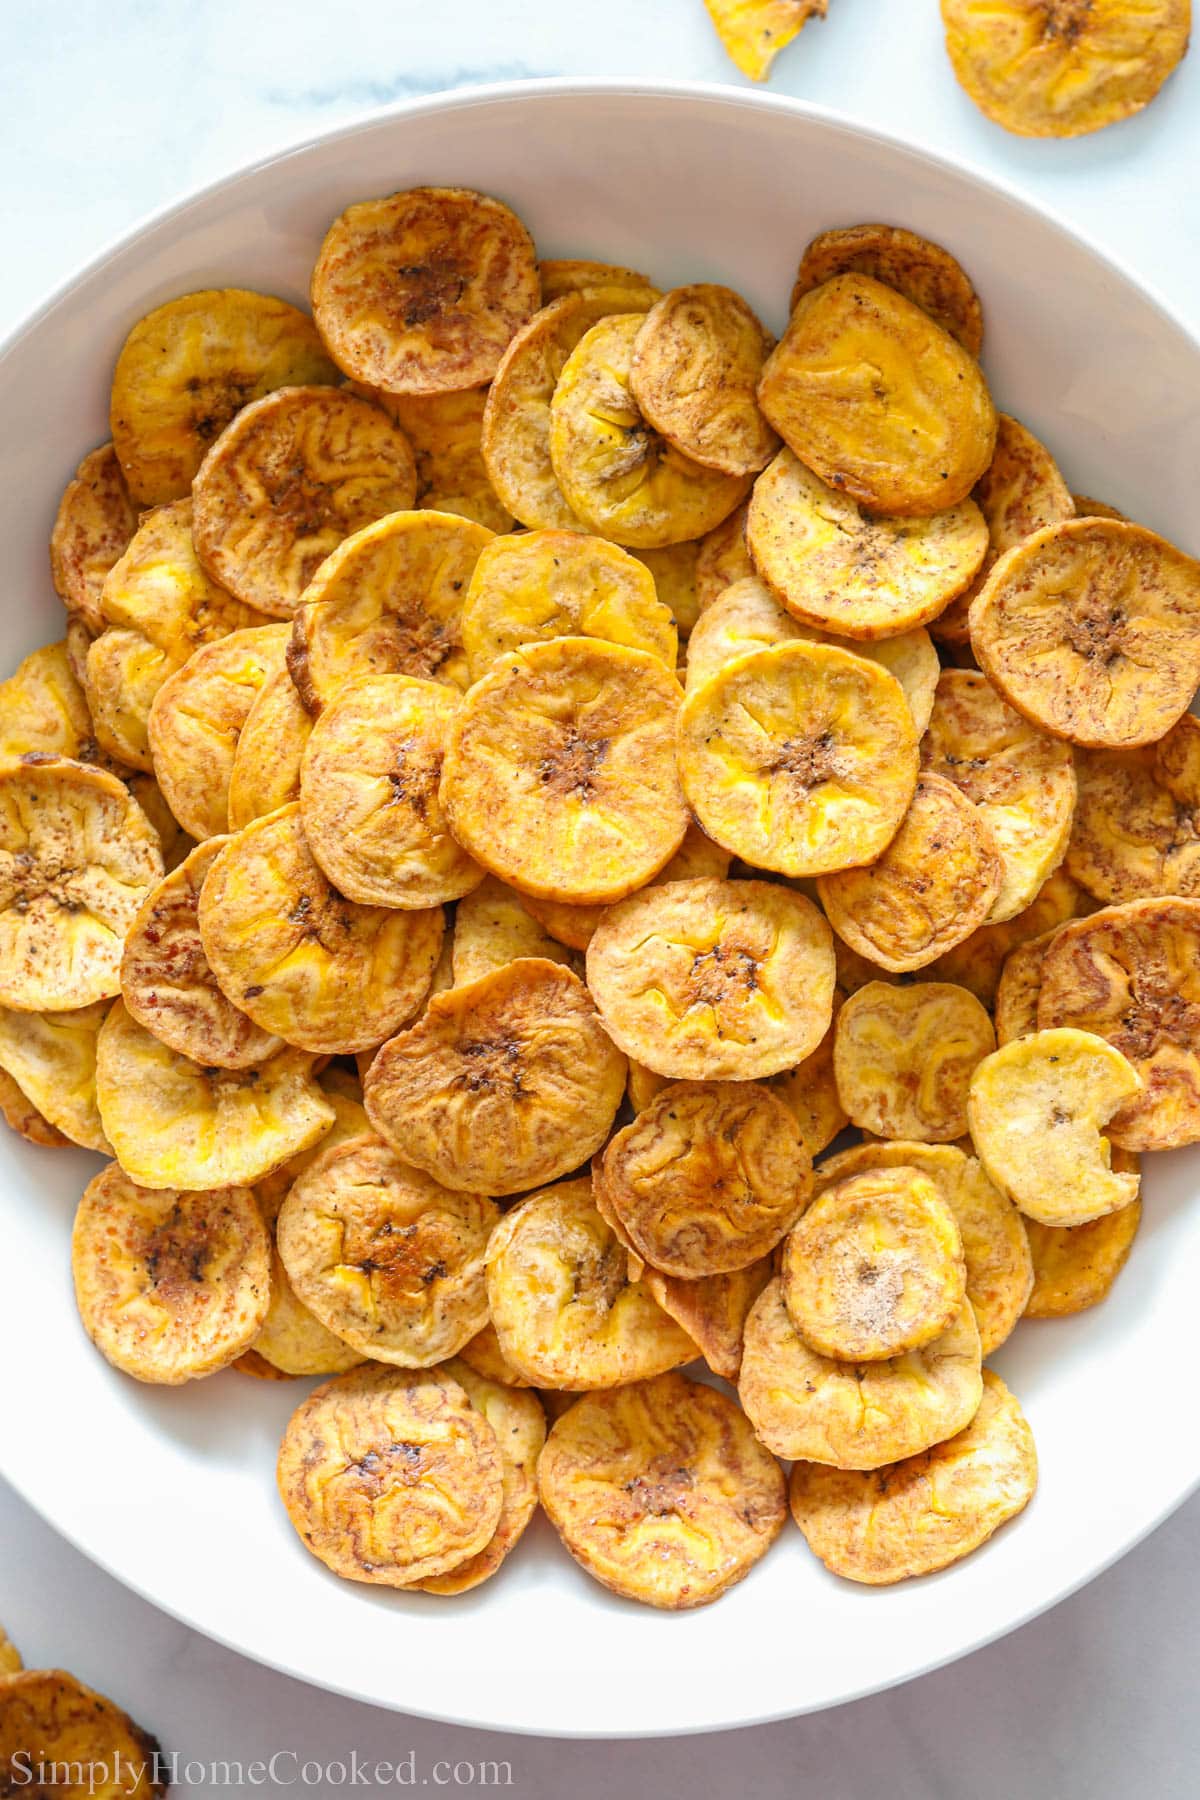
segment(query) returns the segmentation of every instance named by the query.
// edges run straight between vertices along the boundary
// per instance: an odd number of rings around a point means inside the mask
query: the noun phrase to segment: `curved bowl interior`
[[[1174,1381],[1152,1378],[1186,1361],[1193,1343],[1200,1212],[1192,1206],[1200,1149],[1152,1161],[1144,1225],[1129,1268],[1104,1307],[1073,1320],[1024,1325],[994,1361],[1028,1409],[1040,1451],[1043,1485],[1026,1514],[970,1560],[938,1576],[889,1590],[861,1590],[826,1574],[791,1525],[771,1555],[715,1608],[663,1616],[613,1599],[574,1567],[541,1520],[497,1580],[452,1602],[339,1583],[302,1549],[274,1495],[274,1456],[282,1424],[306,1384],[260,1384],[230,1372],[180,1390],[141,1388],[109,1368],[86,1342],[72,1302],[67,1246],[73,1205],[96,1159],[35,1148],[0,1133],[3,1244],[9,1275],[0,1321],[0,1357],[7,1372],[0,1468],[49,1521],[115,1575],[204,1632],[309,1681],[408,1712],[509,1729],[601,1736],[711,1729],[816,1709],[895,1682],[972,1649],[1060,1598],[1133,1544],[1200,1480],[1200,1440],[1177,1422]],[[965,261],[985,301],[988,375],[997,398],[1050,444],[1073,487],[1109,500],[1194,550],[1194,472],[1200,464],[1200,349],[1139,287],[1059,226],[980,180],[839,120],[740,94],[588,84],[544,84],[425,102],[301,149],[222,184],[150,225],[55,299],[0,358],[0,536],[9,558],[0,668],[63,629],[46,568],[46,541],[58,495],[80,454],[105,437],[110,368],[126,329],[147,307],[186,289],[227,283],[262,288],[301,302],[323,228],[348,201],[422,182],[477,185],[513,203],[546,253],[595,255],[646,269],[664,286],[684,278],[729,281],[780,330],[800,248],[819,227],[882,217],[942,240]]]

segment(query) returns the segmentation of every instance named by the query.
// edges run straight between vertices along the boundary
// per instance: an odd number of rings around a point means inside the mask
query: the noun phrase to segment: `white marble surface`
[[[1200,1616],[1200,1500],[1194,1500],[1133,1555],[1052,1614],[948,1671],[820,1717],[719,1737],[655,1743],[573,1744],[454,1731],[336,1700],[259,1669],[178,1626],[84,1562],[0,1486],[0,1617],[34,1663],[63,1662],[117,1697],[186,1760],[281,1758],[257,1792],[341,1792],[337,1776],[302,1782],[299,1764],[360,1757],[411,1766],[417,1785],[445,1785],[441,1762],[497,1760],[511,1764],[510,1792],[536,1800],[610,1794],[813,1796],[842,1800],[1031,1796],[1033,1800],[1193,1796],[1200,1767],[1200,1723],[1194,1703]],[[4,171],[5,256],[0,266],[0,336],[50,289],[148,211],[256,156],[414,93],[502,78],[566,73],[737,80],[712,37],[700,0],[389,0],[64,0],[5,0],[0,80],[0,166]],[[1194,57],[1147,113],[1094,139],[1062,144],[1012,140],[984,121],[956,89],[945,61],[935,0],[832,0],[831,14],[780,58],[772,87],[864,118],[994,173],[1057,211],[1148,280],[1195,329],[1200,329],[1200,56]],[[103,1472],[72,1470],[67,1419],[47,1422],[47,1454],[63,1458],[63,1479],[103,1480]],[[191,1770],[192,1792],[221,1793],[219,1779]],[[554,1645],[513,1646],[535,1668]],[[1121,1448],[1099,1448],[1096,1479]]]

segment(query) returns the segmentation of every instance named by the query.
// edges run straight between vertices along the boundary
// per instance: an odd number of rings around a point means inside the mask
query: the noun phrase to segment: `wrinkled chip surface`
[[[109,1008],[107,1000],[69,1011],[29,1012],[0,1008],[0,1064],[21,1094],[54,1131],[66,1139],[106,1155],[113,1154],[103,1130],[96,1101],[96,1048],[98,1035]]]
[[[745,1576],[777,1537],[786,1516],[784,1477],[776,1459],[758,1443],[744,1416],[727,1397],[680,1374],[667,1373],[608,1393],[586,1395],[553,1426],[538,1466],[539,1492],[544,1507],[567,1549],[586,1571],[618,1595],[674,1611],[708,1604]]]
[[[455,836],[477,861],[507,883],[535,896],[576,903],[614,902],[653,878],[680,846],[689,820],[675,765],[675,726],[682,693],[657,656],[591,638],[561,638],[527,645],[506,658],[470,690],[450,726],[439,797]]]
[[[268,675],[252,701],[237,737],[229,780],[227,804],[229,830],[238,832],[253,820],[299,799],[302,758],[313,722],[286,667]]]
[[[671,610],[681,637],[686,637],[695,624],[699,611],[697,587],[697,572],[700,554],[700,539],[687,543],[631,552],[650,572],[654,580],[657,597]]]
[[[1200,897],[1200,720],[1186,712],[1156,745],[1128,751],[1079,751],[1076,756],[1078,798],[1065,861],[1069,874],[1101,902],[1114,903],[1154,896]]]
[[[389,394],[364,388],[359,390],[380,405],[401,428],[414,453],[416,472],[416,507],[463,516],[495,532],[510,532],[514,520],[494,491],[482,456],[481,435],[488,388],[481,387],[430,394]]]
[[[532,1385],[504,1357],[491,1319],[459,1352],[459,1360],[488,1381],[508,1387],[522,1389]]]
[[[967,274],[953,256],[941,246],[903,228],[881,224],[865,224],[817,233],[804,251],[791,299],[793,309],[804,295],[839,273],[853,272],[868,275],[903,294],[958,340],[970,355],[978,358],[982,346],[983,324],[981,303]]]
[[[640,1281],[665,1313],[681,1325],[698,1348],[710,1370],[735,1384],[740,1370],[744,1329],[749,1310],[774,1273],[770,1255],[742,1268],[726,1274],[683,1280],[643,1265]]]
[[[648,277],[641,272],[625,266],[587,259],[542,259],[539,264],[543,307],[566,294],[606,285],[648,287],[652,285]]]
[[[1073,918],[1094,909],[1093,904],[1061,866],[1043,884],[1029,905],[1003,923],[983,926],[931,966],[931,973],[968,989],[988,1007],[993,1005],[1005,961],[1013,949]]]
[[[828,0],[705,0],[705,5],[726,52],[741,72],[756,81],[767,80],[773,60],[799,33],[811,17],[826,17]]]
[[[109,570],[126,549],[138,524],[138,512],[131,499],[111,442],[84,457],[61,497],[50,541],[51,574],[56,591],[72,615],[77,615],[93,634],[103,629],[104,620],[100,608],[100,593]]]
[[[723,879],[727,875],[732,859],[730,853],[715,843],[694,823],[690,823],[680,847],[655,878],[658,884],[711,876]],[[558,942],[576,950],[585,951],[608,908],[603,906],[582,906],[530,897],[526,900],[529,910]]]
[[[65,641],[42,646],[21,661],[14,673],[0,684],[0,759],[10,761],[32,753],[63,756],[83,762],[100,763],[104,757],[94,738],[90,712],[84,692],[73,671]]]
[[[527,907],[521,895],[489,875],[457,906],[452,951],[452,972],[454,985],[472,982],[520,958],[538,958],[560,963],[580,974],[583,964],[551,936]]]
[[[793,1112],[811,1157],[817,1157],[849,1122],[837,1092],[833,1063],[836,1017],[845,997],[840,987],[835,990],[831,1023],[817,1047],[795,1067],[770,1078],[771,1088]]]
[[[966,990],[943,982],[923,982],[908,987],[873,980],[849,997],[837,1018],[834,1060],[839,1095],[850,1120],[862,1129],[887,1138],[908,1138],[925,1142],[953,1142],[967,1131],[967,1092],[975,1067],[996,1047],[992,1021],[981,1003]]]
[[[687,1080],[750,1080],[792,1068],[818,1047],[831,1021],[835,980],[832,934],[815,907],[801,895],[769,882],[701,879],[649,887],[611,910],[593,936],[587,955],[587,981],[609,1034],[622,1050],[659,1074]]]
[[[435,994],[418,1023],[386,1043],[375,1058],[364,1082],[366,1108],[375,1128],[404,1158],[450,1187],[494,1195],[515,1194],[580,1168],[606,1139],[623,1094],[626,1062],[607,1034],[585,985],[570,971],[543,959],[524,957],[472,982]]]
[[[984,1371],[982,1399],[973,1420],[952,1437],[915,1456],[872,1473],[835,1469],[798,1461],[788,1483],[791,1511],[810,1547],[833,1574],[870,1585],[884,1585],[942,1569],[972,1552],[1029,1502],[1037,1483],[1037,1459],[1032,1433],[1015,1398],[995,1373]]]
[[[708,835],[756,867],[795,876],[811,875],[873,861],[893,838],[912,799],[917,779],[917,738],[913,718],[898,681],[878,665],[832,645],[792,641],[736,659],[686,698],[679,720],[679,772],[687,798]]]
[[[755,573],[745,539],[749,501],[745,501],[729,517],[700,540],[695,570],[696,598],[700,614],[732,583]]]
[[[752,475],[765,466],[779,442],[758,408],[756,392],[763,364],[774,343],[748,304],[732,289],[714,284],[700,283],[671,290],[648,311],[635,340],[629,378],[633,397],[645,421],[694,463],[734,476]]]
[[[1051,930],[1015,947],[1005,961],[996,992],[993,1012],[998,1047],[1036,1031],[1042,964],[1055,932]]]
[[[1141,1201],[1135,1200],[1099,1218],[1080,1225],[1057,1227],[1028,1220],[1027,1229],[1033,1261],[1034,1281],[1025,1317],[1034,1318],[1067,1316],[1086,1310],[1104,1300],[1128,1259],[1141,1219]],[[1117,1151],[1113,1163],[1125,1153]]]
[[[0,1766],[33,1797],[51,1796],[58,1800],[160,1800],[170,1784],[155,1772],[163,1764],[160,1744],[106,1698],[62,1670],[50,1669],[9,1674],[0,1685]],[[35,1780],[37,1764],[67,1775],[67,1780],[44,1786]],[[28,1769],[29,1780],[22,1779],[21,1769]]]
[[[111,1364],[142,1381],[173,1384],[214,1373],[248,1349],[266,1315],[270,1292],[269,1238],[253,1192],[244,1187],[185,1192],[140,1188],[113,1162],[90,1182],[78,1206],[72,1236],[72,1265],[77,1305],[88,1336]]]

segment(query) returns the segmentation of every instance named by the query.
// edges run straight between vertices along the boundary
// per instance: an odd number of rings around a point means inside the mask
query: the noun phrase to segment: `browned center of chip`
[[[211,442],[223,431],[238,411],[256,394],[257,378],[249,374],[240,377],[223,371],[218,377],[194,375],[186,381],[186,390],[191,397],[192,429],[203,442]]]
[[[407,1297],[417,1295],[447,1273],[448,1259],[455,1253],[451,1233],[440,1229],[436,1216],[427,1216],[419,1222],[403,1225],[386,1219],[373,1226],[346,1226],[342,1255],[345,1262],[378,1279],[378,1285],[385,1294]]]
[[[1119,602],[1100,595],[1089,595],[1083,604],[1068,614],[1064,624],[1064,631],[1067,641],[1076,654],[1088,661],[1110,664],[1123,654],[1127,621],[1125,609]]]
[[[1093,0],[1049,0],[1044,9],[1042,32],[1043,39],[1074,45],[1087,29],[1093,12]]]
[[[395,303],[397,313],[403,318],[405,327],[410,329],[423,325],[458,306],[467,286],[467,271],[457,258],[449,255],[433,256],[422,263],[400,266],[395,271],[398,281],[398,294]]]
[[[168,1303],[178,1300],[206,1279],[209,1259],[216,1234],[212,1222],[197,1212],[185,1213],[177,1203],[168,1216],[148,1232],[143,1251],[148,1278],[156,1291]]]
[[[753,954],[735,946],[718,943],[711,950],[696,953],[687,979],[692,1004],[717,1006],[735,995],[745,995],[755,991],[758,984],[758,960]]]
[[[274,512],[292,525],[298,535],[315,533],[335,519],[327,484],[314,474],[303,461],[298,461],[280,470],[274,480],[263,480],[268,500]]]
[[[846,773],[845,762],[834,735],[827,730],[821,733],[785,738],[770,766],[772,772],[785,774],[799,787],[810,790]]]
[[[422,602],[418,601],[400,613],[390,613],[380,623],[381,651],[386,645],[386,654],[372,659],[378,669],[401,668],[408,674],[433,678],[458,649],[457,639],[452,628],[424,611]],[[456,581],[450,585],[457,591],[465,584]]]
[[[507,1091],[510,1098],[516,1099],[524,1093],[521,1042],[516,1036],[500,1036],[463,1042],[458,1050],[464,1066],[455,1084],[471,1093],[486,1091]]]
[[[389,805],[407,805],[423,820],[427,820],[430,801],[436,789],[438,764],[428,741],[411,737],[395,742],[392,748],[392,768],[386,773],[390,789]]]
[[[624,1490],[646,1517],[664,1517],[680,1515],[685,1510],[687,1497],[694,1487],[694,1476],[689,1468],[657,1458],[652,1463],[646,1473],[635,1476],[624,1484]]]
[[[579,1253],[572,1272],[573,1300],[584,1299],[606,1314],[629,1284],[627,1250],[614,1238],[608,1237],[602,1247],[590,1241]]]
[[[610,745],[608,738],[589,736],[573,724],[563,732],[560,746],[538,763],[539,779],[544,788],[561,795],[572,795],[585,802],[591,801],[595,792],[595,778],[609,751]]]
[[[1167,970],[1151,966],[1138,969],[1135,983],[1131,983],[1131,1006],[1121,1020],[1123,1053],[1134,1060],[1148,1059],[1163,1042],[1193,1042],[1200,1033],[1200,1008],[1175,988]]]
[[[375,1499],[396,1486],[409,1487],[417,1485],[424,1479],[425,1463],[423,1446],[408,1442],[390,1444],[380,1450],[370,1449],[357,1461],[347,1465],[345,1473],[369,1498]]]

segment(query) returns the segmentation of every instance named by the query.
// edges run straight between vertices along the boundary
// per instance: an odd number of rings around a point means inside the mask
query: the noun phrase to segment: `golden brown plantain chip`
[[[522,1389],[533,1385],[508,1362],[500,1348],[495,1329],[489,1319],[488,1323],[464,1345],[458,1354],[460,1360],[489,1382]]]
[[[1128,515],[1122,512],[1103,501],[1082,494],[1072,494],[1076,517],[1093,517],[1128,522]]]
[[[209,450],[193,482],[194,538],[197,554],[213,579],[246,603],[272,618],[290,618],[317,568],[345,537],[388,514],[413,508],[417,485],[415,461],[407,439],[382,409],[344,387],[285,387],[252,403],[237,414]]]
[[[643,275],[639,269],[628,269],[621,263],[594,262],[588,257],[564,256],[560,257],[543,257],[537,268],[542,282],[542,306],[549,306],[552,300],[561,300],[564,294],[579,294],[589,287],[649,287],[653,285],[648,275]]]
[[[965,1260],[966,1294],[975,1312],[984,1358],[1005,1341],[1023,1315],[1032,1286],[1033,1273],[1025,1221],[1009,1199],[992,1184],[978,1160],[957,1146],[901,1141],[868,1141],[828,1158],[815,1172],[815,1191],[819,1197],[829,1186],[867,1171],[905,1166],[915,1168],[933,1182],[954,1216],[960,1232]]]
[[[581,974],[582,963],[554,939],[527,907],[521,895],[489,875],[457,906],[452,951],[453,986],[470,983],[521,958],[538,958],[559,963]]]
[[[1103,1302],[1128,1258],[1141,1220],[1141,1201],[1135,1200],[1099,1218],[1080,1225],[1056,1227],[1029,1220],[1026,1225],[1033,1261],[1034,1281],[1025,1316],[1031,1318],[1067,1317]],[[1114,1166],[1130,1154],[1116,1150],[1113,1157]]]
[[[72,1141],[49,1122],[23,1091],[14,1078],[0,1064],[0,1114],[10,1129],[30,1142],[43,1147],[65,1147]],[[4,1672],[3,1655],[4,1643],[0,1638],[0,1673]]]
[[[77,617],[94,634],[105,627],[99,596],[109,570],[126,549],[138,525],[138,512],[131,499],[111,442],[84,457],[61,497],[50,541],[50,562],[53,585],[70,614]]]
[[[969,97],[991,121],[1022,136],[1067,138],[1094,131],[1132,115],[1152,100],[1187,50],[1191,16],[1190,0],[1065,0],[940,0],[947,49],[956,78]]]
[[[686,698],[679,719],[679,772],[685,793],[703,828],[722,845],[754,866],[794,876],[810,875],[870,862],[882,852],[901,824],[915,790],[918,762],[916,729],[900,683],[880,666],[832,645],[793,641],[739,658]]]
[[[765,466],[778,446],[778,440],[758,408],[756,391],[763,365],[775,342],[743,298],[728,287],[700,282],[667,292],[645,316],[634,343],[628,381],[635,402],[646,422],[693,462],[732,476],[752,475]]]
[[[328,879],[344,897],[359,904],[413,910],[437,906],[470,892],[483,878],[483,871],[452,838],[437,795],[444,749],[458,705],[457,695],[444,685],[386,673],[356,680],[342,688],[316,721],[304,753],[300,785],[300,808],[305,838]]]
[[[1200,900],[1147,898],[1108,908],[1062,927],[1044,958],[1038,1006],[1038,1029],[1069,1027],[1097,1034],[1127,1058],[1143,1081],[1143,1090],[1114,1113],[1106,1130],[1113,1143],[1127,1150],[1169,1149],[1200,1140]]]
[[[470,690],[450,727],[439,796],[455,836],[477,861],[510,885],[535,896],[574,903],[613,902],[652,879],[679,848],[689,820],[675,768],[675,726],[681,695],[674,677],[657,658],[639,650],[588,638],[561,638],[528,645],[508,656]]]
[[[4,1628],[0,1626],[0,1675],[7,1676],[21,1671],[23,1667],[21,1656]]]
[[[981,667],[1011,705],[1044,731],[1087,748],[1130,748],[1160,739],[1185,710],[1200,682],[1200,565],[1142,526],[1084,517],[1044,528],[1002,556],[970,608],[971,645]]]
[[[204,290],[176,298],[151,311],[132,328],[117,359],[111,395],[111,428],[114,445],[131,497],[140,506],[155,506],[185,497],[208,448],[242,407],[281,386],[336,383],[338,372],[326,354],[311,319],[282,300],[241,289]]]
[[[528,910],[558,942],[576,950],[585,951],[608,908],[604,906],[582,906],[531,897],[525,898]],[[657,884],[712,876],[723,879],[727,875],[731,861],[730,853],[714,843],[695,823],[690,822],[680,847],[655,878]]]
[[[710,1603],[743,1577],[769,1549],[787,1517],[784,1475],[775,1459],[756,1440],[744,1416],[724,1394],[673,1372],[610,1392],[587,1395],[554,1424],[537,1467],[541,1502],[569,1552],[589,1574],[622,1597],[677,1611]]]
[[[750,1080],[793,1068],[819,1046],[832,1017],[835,972],[831,932],[816,908],[803,896],[775,883],[704,878],[649,887],[609,911],[588,947],[587,980],[608,1032],[621,1049],[661,1075],[690,1080]]]
[[[280,806],[299,800],[302,758],[313,722],[286,668],[269,674],[252,701],[237,737],[229,780],[227,807],[230,831],[237,831]]]
[[[1200,897],[1200,720],[1186,712],[1157,744],[1129,751],[1080,751],[1075,755],[1078,797],[1065,863],[1070,875],[1101,902],[1114,903],[1154,896]]]
[[[658,599],[668,607],[676,623],[680,638],[685,638],[694,626],[699,612],[697,581],[701,540],[649,550],[629,552],[650,571]]]
[[[279,1254],[296,1295],[331,1332],[374,1361],[425,1368],[457,1353],[486,1323],[488,1314],[483,1262],[488,1236],[501,1215],[493,1201],[477,1194],[449,1191],[427,1175],[402,1163],[388,1146],[369,1134],[321,1152],[291,1187],[279,1213],[277,1236]]]
[[[930,966],[929,973],[968,989],[989,1008],[994,1002],[1005,961],[1012,950],[1067,920],[1093,909],[1093,904],[1061,866],[1045,881],[1030,904],[1012,918],[999,924],[985,925]]]
[[[867,509],[851,496],[831,488],[785,448],[756,481],[746,521],[746,539],[752,566],[800,624],[870,642],[931,623],[970,583],[987,549],[987,525],[971,497],[928,516],[906,517]]]
[[[325,235],[311,278],[313,313],[328,350],[347,375],[391,393],[427,394],[475,387],[492,379],[509,342],[540,305],[540,285],[533,241],[517,216],[500,201],[467,188],[420,187],[350,206],[336,218]]]
[[[967,1108],[972,1142],[989,1177],[1028,1216],[1046,1225],[1080,1225],[1130,1203],[1138,1193],[1138,1175],[1112,1170],[1109,1141],[1102,1133],[1116,1111],[1143,1089],[1139,1075],[1118,1049],[1088,1031],[1062,1028],[1039,1031],[1008,1044],[982,1060],[972,1076]]]
[[[947,983],[925,981],[908,987],[874,980],[849,997],[838,1016],[834,1052],[835,1073],[841,1102],[854,1125],[885,1138],[908,1138],[924,1142],[951,1142],[967,1134],[967,1091],[976,1066],[996,1047],[991,1019],[980,1002],[966,990]]]
[[[71,674],[81,690],[85,688],[87,673],[87,656],[96,635],[77,614],[68,614],[64,643],[65,656]],[[97,629],[103,629],[103,621]]]
[[[522,958],[478,979],[434,996],[418,1023],[382,1046],[364,1081],[366,1107],[374,1127],[406,1159],[452,1188],[498,1195],[518,1193],[582,1167],[606,1139],[623,1095],[626,1063],[605,1032],[586,986],[570,971],[544,959]]]
[[[997,1375],[988,1370],[983,1373],[983,1395],[974,1418],[956,1435],[911,1458],[873,1472],[833,1469],[809,1462],[797,1462],[790,1477],[789,1492],[792,1515],[816,1555],[836,1575],[876,1587],[939,1570],[971,1553],[1029,1502],[1037,1483],[1037,1459],[1032,1434],[1018,1403]]]
[[[62,641],[42,646],[23,659],[13,675],[0,683],[0,760],[10,761],[29,754],[49,754],[98,765],[108,761],[96,743],[86,696],[73,671],[66,644]]]
[[[252,823],[223,846],[205,878],[198,910],[204,952],[222,991],[262,1029],[310,1052],[344,1054],[374,1045],[412,1019],[428,993],[444,930],[441,908],[403,911],[358,905],[344,898],[329,882],[307,845],[299,805],[291,805]]]
[[[24,1012],[72,1010],[118,993],[121,942],[142,900],[163,873],[158,836],[127,789],[113,774],[58,756],[34,755],[0,766],[0,1005]]]
[[[645,316],[640,312],[627,312],[602,319],[585,333],[564,364],[551,401],[549,445],[554,474],[567,504],[590,531],[631,548],[652,549],[701,537],[728,517],[745,496],[749,478],[702,466],[681,452],[646,422],[632,393],[631,375],[634,347]]]
[[[98,1039],[96,1069],[97,1100],[104,1129],[125,1172],[144,1187],[199,1189],[253,1184],[323,1137],[334,1119],[333,1109],[312,1076],[312,1056],[288,1047],[251,1070],[227,1071],[201,1065],[169,1049],[131,1017],[120,1000],[112,1006]]]
[[[740,71],[752,80],[765,81],[768,77],[773,60],[800,32],[811,17],[826,17],[828,0],[704,0],[707,10],[725,51]]]
[[[86,659],[84,689],[96,741],[106,755],[121,764],[149,773],[153,766],[147,735],[148,715],[156,693],[171,669],[163,653],[140,633],[110,627],[89,645]]]
[[[614,314],[644,313],[660,298],[658,290],[639,281],[604,285],[573,291],[543,307],[512,340],[491,385],[484,412],[481,441],[483,459],[494,490],[513,517],[529,528],[587,530],[561,492],[549,453],[551,401],[566,361],[588,330],[600,320]]]
[[[956,259],[943,247],[901,227],[878,224],[829,229],[816,235],[805,249],[791,297],[792,310],[806,294],[835,275],[850,272],[867,275],[894,289],[923,310],[977,359],[982,348],[983,324],[981,304],[971,281]]]
[[[491,1314],[502,1354],[520,1373],[540,1387],[594,1390],[647,1378],[693,1359],[696,1347],[686,1332],[660,1310],[642,1283],[628,1280],[627,1251],[595,1205],[590,1179],[580,1178],[530,1194],[508,1211],[492,1235],[487,1252],[487,1285]]]
[[[995,410],[979,367],[964,348],[909,299],[869,276],[848,273],[835,276],[801,298],[780,341],[765,365],[758,396],[765,415],[795,455],[827,484],[875,512],[929,517],[964,502],[991,460],[996,430]]]
[[[462,636],[472,682],[479,680],[503,657],[532,642],[561,637],[596,638],[650,653],[674,671],[677,653],[677,628],[669,608],[657,595],[652,574],[634,556],[601,538],[557,530],[526,532],[496,538],[484,548],[474,568],[462,617]]]
[[[96,1097],[96,1051],[99,1032],[109,1009],[109,1001],[105,1000],[70,1011],[28,1012],[0,1008],[0,1065],[27,1101],[60,1138],[111,1157],[112,1151],[101,1124]]]
[[[296,1378],[273,1364],[253,1346],[228,1366],[237,1373],[254,1379],[272,1382],[288,1381]]]
[[[833,1063],[836,1018],[845,997],[840,987],[835,990],[831,1023],[816,1049],[794,1068],[769,1078],[771,1088],[791,1110],[799,1125],[802,1136],[811,1156],[817,1157],[849,1122],[837,1092]]]
[[[816,1198],[784,1241],[780,1267],[783,1300],[790,1320],[809,1348],[825,1356],[854,1362],[884,1360],[920,1348],[942,1334],[959,1311],[967,1289],[962,1239],[953,1213],[934,1182],[915,1165],[880,1164],[838,1181]]]
[[[1076,799],[1075,773],[1069,747],[1030,726],[992,686],[986,676],[967,670],[945,669],[939,679],[932,716],[920,749],[923,768],[954,783],[977,807],[999,853],[1002,867],[1000,888],[986,922],[993,924],[1009,920],[1027,908],[1065,856]]]
[[[276,1469],[280,1494],[292,1523],[306,1547],[336,1575],[389,1587],[404,1587],[445,1573],[486,1548],[500,1523],[503,1496],[502,1461],[493,1426],[470,1402],[462,1386],[445,1370],[408,1370],[367,1365],[321,1384],[300,1404],[285,1429]]]
[[[160,1800],[166,1795],[170,1782],[157,1772],[164,1766],[159,1742],[135,1723],[111,1701],[60,1669],[10,1673],[0,1683],[0,1767],[16,1790],[38,1800]],[[49,1778],[43,1786],[38,1768]]]
[[[1015,947],[1006,958],[996,990],[993,1012],[998,1047],[1036,1032],[1042,965],[1057,927]]]
[[[700,615],[733,582],[752,576],[755,572],[746,543],[746,527],[750,502],[746,500],[724,521],[700,539],[695,571],[696,601]]]
[[[986,922],[1000,887],[1003,867],[992,833],[981,812],[953,783],[930,773],[920,775],[914,797],[895,836],[872,865],[819,876],[817,884],[821,903],[834,930],[853,948],[888,971],[899,972],[923,968]]]
[[[852,1469],[871,1469],[917,1454],[962,1429],[976,1413],[982,1391],[980,1342],[972,1307],[965,1301],[947,1329],[924,1347],[887,1360],[851,1364],[810,1351],[788,1318],[780,1280],[775,1278],[758,1298],[747,1320],[738,1395],[760,1441],[779,1456]]]
[[[683,1281],[643,1265],[640,1280],[662,1310],[684,1328],[712,1372],[735,1384],[740,1370],[745,1322],[750,1309],[774,1273],[772,1259],[770,1255],[731,1273]]]
[[[643,1260],[661,1273],[687,1280],[732,1273],[767,1255],[797,1220],[808,1201],[812,1183],[811,1157],[794,1115],[780,1098],[754,1083],[672,1083],[610,1141],[603,1155],[601,1182],[607,1211]]]
[[[137,1186],[115,1162],[90,1181],[80,1202],[72,1235],[72,1265],[76,1300],[86,1332],[112,1366],[142,1381],[174,1385],[222,1369],[249,1348],[266,1314],[270,1293],[270,1249],[268,1235],[253,1192],[244,1186],[200,1191],[151,1190]]]
[[[421,395],[388,393],[363,387],[357,390],[377,403],[400,426],[414,453],[416,472],[416,508],[463,516],[497,533],[510,532],[515,520],[493,491],[482,453],[481,433],[488,388],[481,387]]]
[[[287,663],[306,707],[315,715],[348,681],[367,674],[398,673],[466,688],[469,677],[461,640],[461,612],[476,559],[493,534],[468,519],[430,511],[393,514],[346,539],[320,568],[295,616]]]

